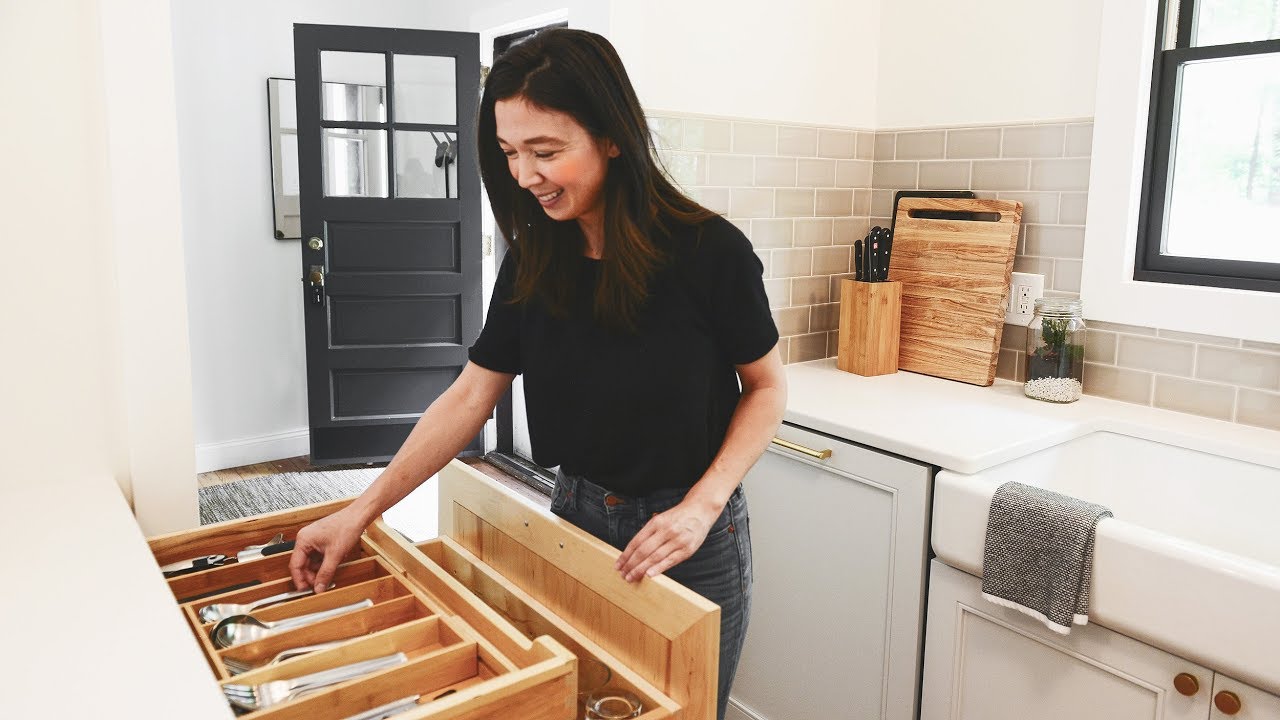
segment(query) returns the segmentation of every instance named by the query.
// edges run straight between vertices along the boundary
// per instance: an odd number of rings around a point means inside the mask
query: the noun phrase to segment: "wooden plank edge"
[[[381,556],[394,564],[397,571],[401,573],[412,583],[422,585],[427,591],[433,591],[433,585],[444,591],[456,601],[454,605],[448,604],[449,597],[443,598],[446,610],[452,615],[456,615],[479,632],[482,628],[474,628],[478,619],[498,637],[489,637],[498,651],[520,665],[527,665],[545,658],[542,653],[535,651],[535,644],[521,633],[495,611],[482,602],[462,584],[437,565],[418,549],[396,535],[392,535],[384,521],[378,520],[370,526],[366,532],[372,545],[378,549]]]

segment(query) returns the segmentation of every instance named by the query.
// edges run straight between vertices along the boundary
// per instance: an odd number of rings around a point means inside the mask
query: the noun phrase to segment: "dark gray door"
[[[395,453],[425,408],[459,376],[482,323],[481,280],[480,180],[475,160],[475,120],[480,70],[477,34],[383,28],[294,25],[305,334],[311,457],[312,464],[387,460]],[[480,438],[475,438],[467,452],[480,452]]]

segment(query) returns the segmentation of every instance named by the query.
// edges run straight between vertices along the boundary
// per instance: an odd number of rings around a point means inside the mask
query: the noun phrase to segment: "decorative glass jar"
[[[1075,298],[1043,297],[1035,300],[1033,317],[1028,326],[1027,337],[1024,394],[1029,397],[1050,402],[1067,403],[1077,401],[1082,394],[1086,328],[1082,315],[1081,302]]]

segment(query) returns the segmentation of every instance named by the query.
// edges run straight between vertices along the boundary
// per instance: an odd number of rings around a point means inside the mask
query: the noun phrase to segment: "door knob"
[[[326,303],[324,299],[325,295],[324,284],[325,282],[324,269],[322,265],[310,265],[307,278],[310,298],[312,304],[323,306]]]
[[[312,250],[319,250],[323,248],[324,244],[321,238],[313,236],[309,239],[308,243],[308,247]]]
[[[1198,693],[1199,686],[1198,679],[1194,676],[1188,673],[1183,672],[1175,676],[1173,683],[1176,690],[1185,696],[1193,696]]]
[[[1242,709],[1242,705],[1241,701],[1237,695],[1230,691],[1221,691],[1215,695],[1214,703],[1218,710],[1227,715],[1235,715]]]

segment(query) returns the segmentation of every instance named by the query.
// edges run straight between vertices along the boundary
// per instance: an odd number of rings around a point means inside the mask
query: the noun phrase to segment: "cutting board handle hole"
[[[998,212],[978,212],[929,209],[908,209],[908,214],[910,218],[941,220],[958,220],[982,222],[1000,222],[1002,215]]]

